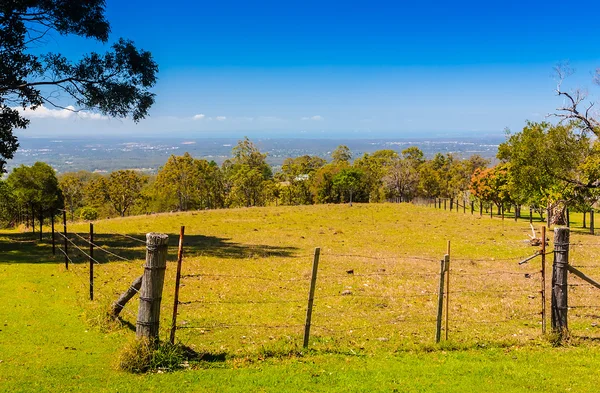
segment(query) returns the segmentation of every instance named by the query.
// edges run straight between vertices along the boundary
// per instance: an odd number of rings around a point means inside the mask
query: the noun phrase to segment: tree
[[[359,169],[353,168],[345,168],[340,171],[333,179],[333,185],[341,190],[342,194],[348,191],[349,195],[349,203],[352,207],[353,198],[353,194],[358,191],[362,184],[362,180],[363,174]]]
[[[279,191],[284,203],[292,205],[305,204],[310,204],[314,203],[314,196],[311,190],[310,184],[316,171],[325,165],[326,161],[320,157],[304,155],[296,158],[288,158],[284,161],[278,178],[284,182],[285,186],[284,191],[280,189]]]
[[[22,206],[30,208],[38,214],[40,221],[48,214],[64,206],[64,201],[54,169],[47,164],[42,162],[36,162],[33,166],[29,167],[22,165],[14,169],[7,179],[7,183],[12,190],[16,203]]]
[[[268,192],[271,188],[268,183],[272,181],[272,170],[270,166],[266,161],[266,154],[261,153],[257,147],[246,137],[242,140],[232,149],[233,157],[231,160],[226,160],[223,165],[223,172],[226,174],[227,180],[226,186],[228,190],[228,203],[233,206],[265,206],[268,200]]]
[[[547,122],[537,123],[528,122],[521,132],[508,136],[507,141],[500,145],[498,151],[498,158],[509,165],[509,179],[511,191],[514,199],[540,207],[549,208],[552,212],[552,224],[564,224],[564,209],[573,197],[574,191],[582,185],[596,181],[585,176],[581,169],[588,163],[598,157],[599,149],[593,149],[590,139],[584,134],[578,133],[578,126],[571,123],[564,125],[553,125]],[[587,175],[598,175],[591,171]]]
[[[104,183],[104,193],[105,197],[111,204],[117,213],[122,217],[124,217],[127,211],[131,208],[133,204],[139,200],[143,186],[147,180],[136,172],[132,170],[117,170],[119,171],[112,172],[107,179],[102,179]]]
[[[187,211],[193,200],[195,192],[199,188],[198,184],[199,176],[198,167],[190,154],[186,152],[183,156],[177,156],[171,155],[164,166],[159,170],[155,186],[163,193],[170,196],[174,195],[177,202],[177,208],[181,211]]]
[[[74,214],[75,210],[83,205],[83,199],[84,183],[82,179],[74,173],[66,173],[59,177],[59,185],[63,194],[65,202],[65,208],[71,213],[71,220],[74,220]]]
[[[344,163],[349,163],[352,158],[352,154],[349,148],[345,145],[339,145],[331,154],[334,163],[338,164],[343,162]]]
[[[154,101],[154,94],[149,91],[156,82],[157,65],[149,52],[137,49],[131,41],[120,38],[106,54],[90,53],[75,63],[58,53],[38,54],[46,36],[54,32],[63,35],[75,35],[108,43],[110,27],[105,17],[105,0],[70,1],[60,0],[7,0],[0,3],[0,174],[3,170],[7,159],[11,159],[18,147],[18,141],[12,131],[16,128],[26,128],[30,121],[23,117],[18,108],[34,110],[44,104],[66,109],[65,105],[56,101],[53,93],[57,91],[67,96],[78,109],[92,109],[109,116],[124,117],[130,116],[136,122],[145,117]]]

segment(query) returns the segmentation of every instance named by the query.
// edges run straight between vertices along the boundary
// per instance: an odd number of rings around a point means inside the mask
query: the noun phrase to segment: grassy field
[[[527,221],[503,220],[403,204],[286,207],[177,213],[100,221],[95,223],[96,243],[130,261],[122,261],[97,249],[95,302],[88,301],[86,257],[79,250],[70,254],[75,263],[66,271],[59,253],[53,258],[48,242],[35,242],[29,233],[6,232],[0,235],[0,294],[0,338],[0,391],[54,391],[83,390],[112,391],[255,391],[452,391],[593,390],[596,374],[589,368],[599,360],[600,350],[595,342],[600,333],[594,309],[600,302],[597,291],[571,278],[570,301],[581,307],[571,310],[570,323],[575,338],[569,346],[555,349],[541,334],[539,257],[520,267],[517,262],[537,250],[526,243],[530,229]],[[173,299],[175,247],[180,225],[186,226],[186,234],[178,338],[203,356],[189,371],[134,376],[115,370],[119,351],[132,339],[137,303],[128,304],[121,327],[107,327],[101,313],[142,271],[144,244],[136,240],[151,231],[170,233],[171,249],[162,308],[162,338],[167,337]],[[436,346],[434,340],[440,260],[451,240],[451,270],[449,340]],[[600,277],[597,260],[600,241],[575,225],[572,236],[571,261],[593,277]],[[321,249],[310,350],[300,348],[314,247]],[[84,236],[89,224],[81,223],[69,226],[69,232]],[[75,235],[68,236],[85,251],[86,243]]]

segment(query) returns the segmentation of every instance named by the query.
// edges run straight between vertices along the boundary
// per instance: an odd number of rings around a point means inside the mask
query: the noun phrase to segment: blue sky
[[[137,45],[152,52],[160,67],[157,100],[149,118],[136,125],[126,120],[107,119],[90,114],[72,115],[44,107],[36,114],[29,129],[19,135],[57,135],[92,131],[109,135],[155,135],[163,133],[202,137],[238,136],[325,137],[361,137],[470,136],[501,135],[504,128],[520,129],[526,120],[540,121],[562,103],[554,94],[553,65],[567,59],[578,72],[567,81],[567,88],[587,87],[593,100],[597,90],[592,86],[590,72],[600,66],[600,26],[593,20],[600,10],[600,3],[581,1],[575,7],[563,2],[434,2],[344,2],[306,1],[300,2],[180,1],[171,6],[164,2],[107,0],[107,16],[111,24],[113,41],[121,37],[131,38]],[[102,45],[84,39],[55,36],[47,43],[48,51],[61,51],[74,59],[90,50],[103,51]]]

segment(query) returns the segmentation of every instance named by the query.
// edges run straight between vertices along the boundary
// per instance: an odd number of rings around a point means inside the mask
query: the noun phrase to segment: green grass
[[[593,308],[572,310],[570,322],[575,338],[568,347],[554,348],[539,333],[539,277],[525,278],[524,273],[539,271],[539,258],[519,267],[516,262],[536,251],[524,242],[530,232],[528,222],[487,218],[406,205],[375,205],[289,207],[211,211],[136,217],[95,222],[96,241],[133,261],[124,263],[97,250],[95,254],[104,264],[96,266],[96,301],[88,302],[87,264],[77,262],[66,271],[60,254],[52,258],[49,245],[32,241],[32,235],[10,232],[0,235],[0,385],[1,391],[394,391],[556,391],[560,390],[589,391],[596,388],[593,367],[600,359],[600,349],[593,338],[599,335]],[[119,353],[130,343],[137,304],[132,302],[120,328],[105,327],[102,310],[142,272],[144,244],[112,233],[123,233],[140,238],[149,230],[171,233],[171,245],[176,245],[179,225],[186,225],[184,273],[208,275],[184,279],[181,294],[182,301],[201,300],[205,303],[180,305],[179,323],[203,328],[178,330],[178,338],[201,354],[201,360],[192,364],[194,369],[164,374],[133,375],[116,370]],[[446,253],[446,240],[451,240],[452,275],[451,282],[450,340],[436,347],[433,341],[439,259]],[[302,330],[313,249],[322,249],[310,351],[301,349]],[[571,243],[586,243],[572,248],[572,261],[594,267],[598,249],[595,238],[575,229]],[[162,311],[162,338],[167,338],[174,281],[174,264],[168,264]],[[591,305],[600,304],[598,292],[583,286],[570,288],[570,301]],[[83,234],[89,226],[83,223],[70,226],[70,230]],[[600,268],[589,267],[585,271],[600,277]],[[85,256],[72,253],[74,261],[85,261]],[[351,290],[351,295],[341,296],[343,290]],[[176,258],[174,246],[169,260]]]

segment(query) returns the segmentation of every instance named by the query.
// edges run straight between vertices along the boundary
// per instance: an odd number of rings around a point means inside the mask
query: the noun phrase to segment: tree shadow
[[[87,263],[92,252],[94,260],[100,263],[105,263],[123,261],[144,260],[146,255],[145,234],[131,234],[125,235],[100,233],[94,234],[93,251],[90,251],[89,235],[84,233],[68,233],[66,245],[70,263]],[[199,235],[185,235],[184,240],[184,255],[188,257],[204,256],[228,259],[235,259],[277,257],[294,257],[299,250],[297,247],[285,246],[276,246],[260,244],[244,244],[235,242],[228,238]],[[65,240],[62,234],[55,233],[55,252],[53,256],[51,234],[44,234],[43,240],[39,241],[38,234],[26,233],[12,233],[8,234],[0,234],[0,253],[3,257],[0,263],[52,263],[57,264],[64,263],[64,254]],[[179,238],[179,234],[169,234],[169,242],[168,261],[176,261]]]

